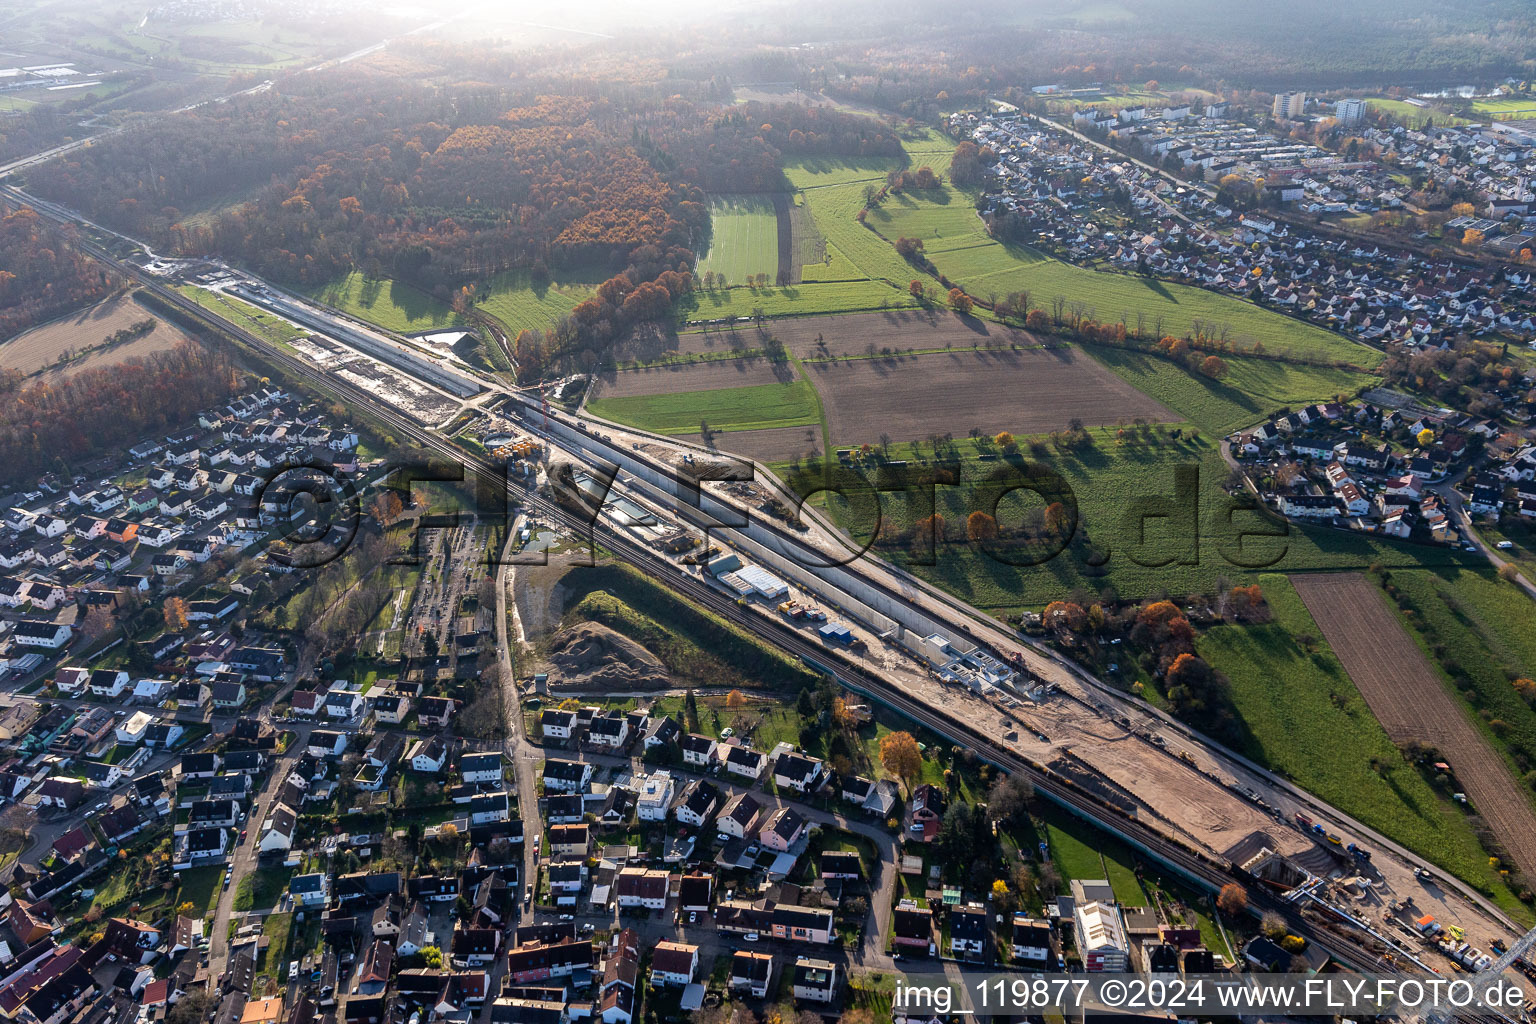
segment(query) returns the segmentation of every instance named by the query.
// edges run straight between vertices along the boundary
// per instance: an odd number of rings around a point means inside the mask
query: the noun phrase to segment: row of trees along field
[[[105,297],[120,283],[111,272],[70,245],[66,231],[27,208],[11,210],[0,205],[0,340]]]

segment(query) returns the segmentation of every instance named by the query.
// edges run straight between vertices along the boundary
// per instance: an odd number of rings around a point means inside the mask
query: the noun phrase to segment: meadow
[[[779,257],[778,221],[772,199],[762,195],[729,194],[712,196],[710,202],[711,245],[696,269],[700,275],[709,272],[723,275],[728,282],[737,285],[758,274],[767,274],[770,280],[775,279]]]
[[[1192,334],[1196,321],[1214,329],[1229,328],[1231,341],[1244,348],[1260,342],[1269,352],[1373,366],[1380,362],[1381,354],[1309,324],[1304,324],[1237,298],[1187,286],[1116,272],[1101,272],[1065,263],[1026,246],[1004,243],[988,236],[971,196],[946,184],[940,188],[893,195],[868,214],[866,231],[878,232],[889,244],[904,236],[923,240],[925,254],[939,272],[981,299],[1024,289],[1032,293],[1036,306],[1048,308],[1055,295],[1086,304],[1091,316],[1106,323],[1123,319],[1131,325],[1141,313],[1149,329],[1160,320],[1163,334]],[[922,151],[912,154],[912,163],[923,164]]]
[[[1475,114],[1487,115],[1496,119],[1525,118],[1536,116],[1536,97],[1525,96],[1484,98],[1475,99],[1472,103],[1472,110]]]
[[[309,291],[311,297],[384,329],[403,334],[409,334],[460,324],[464,319],[446,304],[418,289],[398,281],[371,279],[355,271],[342,278]]]
[[[1199,655],[1229,678],[1231,699],[1243,722],[1248,740],[1242,752],[1374,829],[1431,860],[1478,889],[1491,893],[1510,911],[1520,906],[1488,864],[1487,857],[1462,813],[1432,789],[1416,767],[1406,762],[1372,713],[1288,579],[1277,573],[1258,577],[1273,619],[1258,625],[1220,625],[1205,631],[1196,642]]]
[[[1221,381],[1192,373],[1176,362],[1136,351],[1096,345],[1084,346],[1084,350],[1139,390],[1161,402],[1204,430],[1222,436],[1241,428],[1257,424],[1279,410],[1292,410],[1315,402],[1332,400],[1339,395],[1350,395],[1380,382],[1374,375],[1341,368],[1301,365],[1254,358],[1226,357],[1228,373]]]
[[[595,399],[586,408],[595,416],[661,434],[691,434],[699,431],[701,422],[707,422],[712,430],[746,430],[820,424],[820,408],[814,387],[804,379],[787,382],[686,392]]]
[[[758,312],[771,317],[871,311],[917,307],[917,302],[905,291],[883,282],[859,279],[839,281],[808,281],[792,285],[755,287],[739,286],[726,289],[700,290],[684,301],[681,313],[687,321],[698,321],[755,316]]]
[[[1120,444],[1115,427],[1088,430],[1094,445],[1066,452],[1045,446],[1038,455],[1025,447],[1026,458],[1056,473],[1069,490],[1079,518],[1071,544],[1039,565],[1043,550],[1002,551],[1000,555],[1027,564],[1008,564],[964,540],[964,522],[971,511],[991,509],[985,479],[1000,463],[978,462],[978,444],[966,438],[953,442],[963,472],[960,485],[881,494],[883,526],[901,537],[929,513],[929,492],[952,537],[934,554],[903,544],[877,547],[874,551],[984,610],[1008,619],[1074,593],[1098,594],[1110,589],[1121,598],[1214,592],[1222,580],[1246,580],[1258,572],[1357,567],[1377,562],[1390,567],[1456,564],[1457,554],[1446,549],[1418,547],[1347,532],[1287,524],[1254,511],[1236,509],[1222,486],[1228,473],[1213,439],[1198,437],[1188,424],[1159,427],[1161,438]],[[1005,530],[1040,515],[1046,504],[1038,494],[1015,490],[996,505],[996,518]],[[856,508],[843,496],[822,492],[825,509],[863,543],[876,523],[863,505]],[[797,482],[792,467],[780,467],[780,476],[807,491],[819,477],[809,471]],[[921,445],[894,445],[890,458],[915,458]],[[1195,474],[1181,496],[1176,473]]]

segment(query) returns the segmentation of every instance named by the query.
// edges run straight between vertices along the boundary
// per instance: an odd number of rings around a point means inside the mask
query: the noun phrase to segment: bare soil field
[[[784,318],[767,321],[761,326],[750,323],[711,326],[679,335],[644,324],[614,348],[617,359],[651,362],[667,354],[692,356],[761,349],[770,337],[779,340],[791,354],[803,358],[857,357],[880,353],[887,348],[897,352],[955,349],[1039,348],[1044,342],[1030,333],[972,317],[963,317],[948,310],[934,309]]]
[[[794,367],[787,363],[775,363],[765,358],[747,358],[674,365],[665,365],[607,372],[598,376],[589,392],[589,400],[671,394],[782,383],[794,378]]]
[[[962,435],[977,427],[986,435],[1005,430],[1021,435],[1063,429],[1076,417],[1086,425],[1107,425],[1142,417],[1152,420],[1175,421],[1180,417],[1073,348],[1049,350],[954,351],[901,357],[806,362],[804,371],[820,392],[833,444],[872,443],[883,434],[898,442],[925,438],[935,433]]]
[[[1528,879],[1536,876],[1536,811],[1501,757],[1473,724],[1397,617],[1378,588],[1358,572],[1291,576],[1293,585],[1374,714],[1393,741],[1417,740],[1434,746],[1451,767],[1477,813],[1483,817],[1501,845]]]
[[[781,462],[825,453],[819,426],[804,426],[716,432],[713,436],[713,447],[722,452],[737,455],[763,463]],[[695,434],[682,438],[697,444],[703,444],[701,435]]]
[[[970,316],[962,316],[945,309],[897,310],[883,312],[781,319],[765,324],[767,330],[797,356],[807,358],[872,355],[888,347],[894,351],[985,348],[1038,347],[1044,342],[1032,334]],[[736,333],[756,334],[756,326],[746,325]]]
[[[148,309],[124,295],[97,304],[82,311],[25,332],[0,346],[0,367],[17,370],[28,375],[38,374],[44,378],[73,375],[89,367],[108,365],[170,349],[186,337],[181,331],[161,320],[148,335],[114,346],[101,348],[75,358],[63,366],[56,365],[61,355],[101,345],[113,333],[147,319],[155,319]]]

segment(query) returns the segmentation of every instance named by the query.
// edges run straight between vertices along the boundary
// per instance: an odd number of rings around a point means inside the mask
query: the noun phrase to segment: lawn
[[[1483,98],[1475,99],[1472,103],[1472,110],[1475,114],[1486,115],[1498,119],[1536,116],[1536,97],[1526,96]]]
[[[286,976],[288,964],[288,952],[292,929],[292,914],[284,913],[267,915],[263,925],[263,934],[269,943],[257,965],[258,973],[280,981]]]
[[[237,888],[233,905],[234,911],[263,910],[273,908],[286,890],[294,872],[289,868],[279,866],[256,869],[241,880]]]
[[[1369,98],[1367,102],[1368,107],[1385,112],[1412,127],[1418,127],[1428,120],[1442,125],[1466,123],[1466,119],[1449,114],[1442,110],[1432,106],[1426,107],[1416,106],[1405,101],[1386,98]]]
[[[1138,907],[1147,906],[1146,896],[1136,876],[1131,851],[1112,836],[1052,806],[1047,807],[1044,816],[1044,832],[1051,859],[1060,873],[1064,882],[1108,879],[1118,900],[1124,905]],[[1032,856],[1039,851],[1028,851]]]
[[[808,381],[798,379],[790,382],[666,394],[608,398],[589,402],[588,409],[593,415],[662,434],[687,434],[700,431],[703,422],[715,430],[743,430],[820,424],[819,404],[814,386]]]
[[[1038,306],[1047,307],[1055,296],[1086,303],[1092,317],[1108,323],[1124,319],[1131,325],[1141,313],[1149,329],[1161,322],[1161,334],[1191,334],[1197,320],[1214,329],[1229,328],[1232,341],[1243,348],[1260,342],[1269,352],[1373,366],[1380,362],[1382,354],[1311,325],[1302,323],[1237,298],[1200,289],[1117,272],[1099,272],[1065,263],[1028,247],[999,242],[988,235],[970,194],[946,185],[941,188],[897,194],[869,212],[866,233],[878,232],[888,244],[903,236],[923,240],[927,257],[939,271],[978,297],[1028,289]],[[891,251],[909,278],[918,275]],[[912,164],[928,162],[914,152]]]
[[[463,321],[447,304],[411,286],[397,281],[370,279],[355,271],[331,283],[309,290],[311,297],[388,330],[404,334],[411,334],[454,325]]]
[[[792,285],[756,287],[741,286],[695,292],[681,307],[685,318],[691,322],[753,316],[759,311],[765,316],[792,316],[907,308],[915,308],[916,303],[908,293],[888,283],[862,279],[848,280],[821,279]]]
[[[756,274],[767,274],[771,281],[775,278],[778,267],[778,223],[773,201],[767,195],[712,195],[710,202],[711,230],[710,248],[695,270],[700,276],[709,271],[723,276],[731,284],[740,284]]]
[[[1286,577],[1267,573],[1258,579],[1274,619],[1265,625],[1221,625],[1205,631],[1197,641],[1198,654],[1230,679],[1232,699],[1249,736],[1242,752],[1376,830],[1433,861],[1475,887],[1495,893],[1509,907],[1514,897],[1499,883],[1464,816],[1435,793],[1416,768],[1406,762],[1373,715]],[[1394,579],[1427,573],[1394,573]]]
[[[216,903],[220,883],[224,870],[221,865],[183,870],[180,874],[181,889],[176,899],[176,906],[190,901],[194,906],[193,916],[203,916],[210,912]]]
[[[1120,445],[1114,428],[1089,430],[1094,445],[1070,452],[1044,446],[1038,453],[1025,449],[1027,459],[1057,473],[1071,493],[1048,490],[1053,499],[1077,508],[1077,528],[1067,549],[1039,564],[1049,546],[1004,549],[996,559],[965,540],[965,521],[972,511],[993,511],[995,494],[1021,477],[1006,461],[979,462],[977,445],[968,438],[953,443],[961,471],[958,485],[880,493],[880,520],[875,520],[871,500],[824,494],[826,509],[862,544],[877,522],[900,540],[874,551],[979,607],[1008,618],[1079,591],[1099,593],[1110,587],[1122,598],[1213,592],[1221,579],[1245,579],[1254,572],[1366,566],[1374,561],[1398,567],[1455,563],[1458,556],[1449,550],[1400,544],[1353,533],[1288,524],[1237,508],[1222,487],[1228,471],[1213,440],[1183,427],[1162,428],[1153,440]],[[1005,531],[1037,521],[1047,502],[1029,490],[1014,490],[995,502],[996,518]],[[946,522],[946,541],[935,556],[906,542],[915,523],[929,514],[929,494]],[[804,493],[822,479],[809,471],[801,477],[780,468],[780,476]],[[1177,474],[1193,475],[1188,504],[1179,497]],[[892,446],[892,458],[909,458],[916,446]]]
[[[1380,382],[1375,376],[1353,370],[1282,363],[1270,360],[1235,357],[1227,357],[1228,375],[1219,381],[1192,373],[1176,362],[1139,352],[1104,346],[1084,346],[1085,350],[1122,378],[1211,434],[1223,436],[1239,428],[1255,425],[1278,410],[1292,410],[1315,402],[1333,400],[1337,394],[1350,395]]]

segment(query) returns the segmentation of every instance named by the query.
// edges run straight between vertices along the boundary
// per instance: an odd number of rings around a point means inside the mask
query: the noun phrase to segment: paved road
[[[286,751],[276,757],[263,790],[256,795],[243,826],[248,832],[246,840],[235,847],[230,862],[231,877],[229,886],[219,893],[209,940],[209,978],[218,980],[226,970],[230,948],[228,939],[229,923],[233,915],[233,902],[241,881],[258,867],[257,847],[261,827],[283,786],[283,782],[305,750],[312,725],[305,723],[284,723],[284,727],[295,734]],[[306,645],[296,669],[283,686],[251,713],[250,717],[271,724],[271,708],[291,692],[297,679],[306,677],[314,659],[310,646]]]
[[[1463,499],[1450,480],[1440,484],[1430,485],[1427,489],[1439,495],[1464,535],[1484,555],[1497,571],[1502,570],[1506,565],[1515,566],[1514,582],[1532,598],[1536,600],[1536,585],[1524,575],[1514,563],[1502,557],[1496,549],[1486,543],[1473,525],[1469,514],[1465,509]]]

